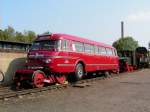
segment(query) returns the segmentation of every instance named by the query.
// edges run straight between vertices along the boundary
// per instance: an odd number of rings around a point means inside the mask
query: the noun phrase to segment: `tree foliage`
[[[138,46],[138,42],[136,41],[131,37],[123,37],[125,38],[121,38],[113,43],[113,46],[119,51],[134,51]]]
[[[23,33],[18,31],[15,31],[13,27],[9,26],[5,29],[4,30],[0,30],[0,40],[12,41],[19,42],[23,42],[30,43],[35,39],[36,35],[36,33],[32,31],[24,31]]]

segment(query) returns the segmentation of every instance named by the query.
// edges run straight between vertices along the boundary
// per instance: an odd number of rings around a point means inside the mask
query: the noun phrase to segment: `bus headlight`
[[[53,60],[49,59],[46,59],[45,62],[47,64],[48,64]]]

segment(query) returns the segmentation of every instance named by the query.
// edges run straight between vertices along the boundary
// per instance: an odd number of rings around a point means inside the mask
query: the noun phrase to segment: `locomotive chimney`
[[[121,21],[121,38],[124,38],[124,23],[125,22]]]

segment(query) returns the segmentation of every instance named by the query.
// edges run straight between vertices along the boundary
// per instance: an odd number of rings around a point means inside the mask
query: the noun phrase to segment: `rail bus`
[[[23,69],[18,69],[16,72],[14,79],[16,86],[19,86],[24,82],[28,83],[34,87],[42,87],[46,84],[50,84],[57,83],[63,84],[66,80],[66,76],[69,74],[77,80],[79,80],[83,78],[87,73],[92,72],[106,72],[104,71],[111,72],[118,71],[119,67],[119,60],[116,49],[113,47],[109,45],[102,43],[94,41],[79,37],[73,36],[66,34],[51,34],[49,35],[39,35],[32,44],[27,55],[27,60],[25,66],[27,66]]]

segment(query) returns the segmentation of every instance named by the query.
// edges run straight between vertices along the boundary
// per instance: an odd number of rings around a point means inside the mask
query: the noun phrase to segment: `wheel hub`
[[[39,71],[35,71],[34,74],[33,78],[33,82],[35,87],[39,88],[44,86],[44,82],[45,76],[43,72]]]

